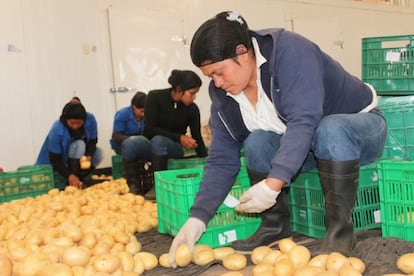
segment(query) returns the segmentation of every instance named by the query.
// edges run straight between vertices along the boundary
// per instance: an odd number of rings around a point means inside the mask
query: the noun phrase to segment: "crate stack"
[[[407,234],[414,229],[414,167],[409,167],[414,157],[414,35],[403,35],[399,36],[362,38],[362,80],[374,86],[379,96],[379,106],[387,121],[388,127],[387,137],[383,152],[379,161],[360,167],[360,181],[356,204],[352,214],[355,230],[366,230],[381,227],[384,237],[399,237],[414,240],[414,235]],[[324,199],[322,192],[317,169],[308,172],[302,173],[291,182],[289,200],[289,206],[291,210],[291,223],[293,231],[317,238],[321,238],[326,234]],[[394,171],[391,175],[386,170],[398,170],[404,168],[404,172],[398,173]],[[403,184],[396,184],[396,178],[400,178]]]
[[[366,82],[372,84],[380,95],[379,106],[387,121],[388,133],[381,159],[377,161],[382,236],[400,238],[414,242],[414,129],[414,35],[363,38],[362,43],[362,79]]]

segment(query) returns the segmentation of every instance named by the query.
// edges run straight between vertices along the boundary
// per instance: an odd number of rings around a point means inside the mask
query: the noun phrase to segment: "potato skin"
[[[397,267],[402,271],[407,274],[413,273],[414,271],[414,253],[408,253],[399,257],[397,261]]]
[[[226,269],[231,270],[235,270],[235,271],[244,269],[246,267],[247,263],[247,259],[244,255],[237,253],[232,253],[224,258],[223,261],[223,265]]]

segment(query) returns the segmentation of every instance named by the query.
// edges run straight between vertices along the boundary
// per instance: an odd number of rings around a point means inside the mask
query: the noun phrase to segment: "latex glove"
[[[266,185],[265,180],[262,180],[244,192],[240,198],[240,204],[236,206],[236,211],[240,212],[249,213],[260,213],[268,209],[274,205],[277,201],[276,200],[281,191],[275,191],[271,189]]]
[[[177,266],[175,262],[175,254],[178,247],[182,244],[187,243],[191,252],[193,252],[195,243],[199,240],[201,236],[204,232],[206,228],[206,224],[199,219],[191,217],[186,222],[180,230],[174,239],[170,248],[168,261],[170,265],[174,268]]]

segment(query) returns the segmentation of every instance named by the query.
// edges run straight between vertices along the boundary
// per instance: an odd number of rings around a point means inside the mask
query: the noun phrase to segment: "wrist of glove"
[[[240,204],[236,207],[236,211],[240,212],[249,213],[260,213],[270,208],[277,202],[277,198],[281,191],[276,191],[269,188],[264,180],[262,180],[244,192],[240,198]]]
[[[206,224],[198,218],[190,217],[186,222],[180,230],[174,239],[170,248],[168,256],[168,263],[174,268],[177,266],[175,260],[175,254],[178,247],[183,244],[187,244],[191,252],[193,252],[195,243],[199,240],[201,236],[204,232],[206,228]]]

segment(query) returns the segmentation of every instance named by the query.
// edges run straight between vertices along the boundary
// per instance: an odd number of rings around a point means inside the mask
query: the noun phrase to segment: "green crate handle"
[[[196,178],[201,176],[201,174],[199,173],[189,173],[187,174],[180,174],[175,177],[178,179],[192,178]]]

